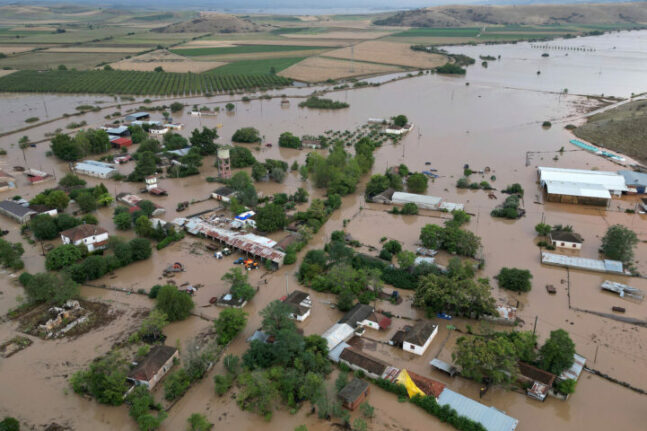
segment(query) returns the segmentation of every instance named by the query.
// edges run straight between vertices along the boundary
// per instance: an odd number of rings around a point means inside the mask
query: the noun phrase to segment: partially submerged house
[[[338,394],[338,398],[342,401],[343,406],[352,411],[356,409],[367,397],[369,393],[369,385],[366,381],[356,378],[355,378],[341,389]]]
[[[23,173],[27,178],[30,184],[34,185],[49,181],[54,179],[54,176],[46,172],[31,168],[27,168]]]
[[[464,204],[446,202],[440,197],[409,193],[395,191],[391,197],[391,204],[404,205],[408,203],[414,203],[419,209],[436,210],[442,210],[451,211],[464,209]]]
[[[364,323],[374,311],[373,307],[369,305],[357,303],[337,322],[341,324],[346,324],[354,328],[361,326],[370,326]]]
[[[15,179],[12,175],[1,169],[0,170],[0,192],[8,191],[9,190],[14,189],[16,188]]]
[[[549,265],[580,269],[598,272],[618,274],[627,275],[622,262],[608,259],[601,260],[572,256],[568,256],[554,253],[542,252],[541,255],[541,263]]]
[[[289,317],[300,322],[304,321],[310,314],[312,306],[311,296],[305,292],[298,290],[294,290],[282,301],[287,304],[291,307],[292,311]]]
[[[552,231],[549,235],[550,242],[554,247],[571,249],[578,250],[582,249],[583,238],[578,234],[573,232],[565,231]]]
[[[232,197],[234,197],[236,193],[232,188],[225,186],[224,186],[217,189],[212,192],[211,197],[217,201],[228,202],[230,201]]]
[[[351,338],[355,333],[355,328],[347,324],[343,323],[336,323],[325,331],[322,335],[323,338],[326,339],[329,351],[333,351],[334,348]]]
[[[379,359],[373,357],[360,350],[353,347],[346,347],[341,353],[339,357],[339,362],[343,363],[353,370],[360,370],[373,379],[381,378],[389,365]]]
[[[173,347],[162,345],[156,345],[150,349],[148,354],[128,375],[127,379],[132,382],[138,385],[144,385],[151,391],[155,386],[172,367],[175,359],[179,359],[179,351]]]
[[[241,308],[246,305],[247,301],[242,298],[237,297],[230,292],[223,295],[218,299],[216,303],[218,306],[234,308]]]
[[[552,202],[607,206],[613,196],[619,196],[624,192],[628,191],[624,177],[614,172],[590,170],[566,169],[547,167],[538,167],[538,174],[539,180],[547,201]]]
[[[10,218],[11,218],[19,223],[23,224],[29,221],[31,217],[38,214],[37,212],[27,206],[29,205],[23,205],[13,200],[5,200],[0,202],[0,213]]]
[[[555,382],[556,376],[549,372],[523,362],[519,362],[518,365],[520,373],[520,380],[529,383],[530,385],[526,390],[526,394],[530,397],[540,401],[544,401],[548,395],[550,390]]]
[[[140,111],[142,112],[137,112],[130,114],[126,115],[125,120],[128,122],[138,121],[149,120],[151,115],[147,112]]]
[[[423,355],[426,350],[429,346],[436,335],[438,331],[438,326],[428,321],[422,321],[413,326],[405,335],[403,341],[403,350],[419,355]]]
[[[117,169],[112,164],[91,160],[86,160],[81,162],[77,162],[74,167],[75,174],[87,175],[99,178],[109,178],[117,173]]]
[[[61,237],[63,244],[72,244],[77,246],[81,245],[85,245],[89,252],[106,248],[108,244],[109,236],[108,231],[102,227],[90,224],[83,224],[61,232]]]

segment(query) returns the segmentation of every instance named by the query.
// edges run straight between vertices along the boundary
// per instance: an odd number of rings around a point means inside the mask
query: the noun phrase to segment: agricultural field
[[[366,41],[354,46],[352,49],[350,47],[339,49],[325,54],[329,57],[345,59],[354,59],[360,61],[388,64],[417,68],[431,69],[442,65],[447,62],[447,58],[443,55],[416,51],[412,51],[409,44],[380,41]]]
[[[57,68],[60,65],[64,65],[69,69],[73,68],[78,69],[91,69],[102,63],[118,61],[126,55],[122,53],[108,52],[95,53],[97,52],[67,52],[63,53],[42,51],[31,52],[0,59],[0,68],[4,67],[8,67],[21,70],[26,69],[44,70]]]
[[[23,70],[0,78],[0,92],[73,93],[152,95],[164,96],[193,95],[209,93],[213,94],[237,90],[260,88],[272,88],[290,85],[292,81],[284,77],[268,74],[228,75],[209,73],[196,74],[190,73],[183,73],[93,70],[94,71],[63,71],[53,70],[41,72]]]
[[[347,60],[319,57],[310,57],[278,73],[282,76],[305,82],[322,82],[330,79],[334,80],[358,76],[363,76],[396,72],[405,70],[397,66],[391,65],[377,64],[357,61],[353,62]]]
[[[170,72],[185,73],[189,72],[196,73],[201,73],[223,65],[225,63],[210,61],[198,61],[192,60],[165,50],[158,50],[149,53],[116,62],[111,64],[111,68],[121,70],[148,71],[153,72],[157,67],[161,67],[166,72]]]
[[[170,46],[180,44],[198,38],[205,36],[205,33],[155,33],[147,31],[143,32],[135,32],[131,31],[129,32],[113,38],[113,39],[101,42],[102,45],[115,46],[123,46],[154,47],[159,45],[166,46]]]
[[[262,44],[260,45],[243,45],[224,47],[190,48],[173,49],[172,52],[179,55],[188,56],[226,55],[231,54],[267,53],[310,50],[311,49],[329,49],[329,47],[323,46],[310,46],[288,45],[268,45]]]
[[[307,57],[286,57],[282,58],[277,58],[254,60],[244,60],[233,62],[217,68],[208,73],[222,75],[271,74],[273,70],[276,74],[277,73],[305,59]]]

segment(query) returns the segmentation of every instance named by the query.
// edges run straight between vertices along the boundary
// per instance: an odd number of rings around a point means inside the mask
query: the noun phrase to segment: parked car
[[[222,259],[223,257],[223,253],[218,251],[217,251],[214,253],[214,257],[217,259]]]
[[[245,260],[243,257],[240,257],[234,261],[233,264],[243,264]]]
[[[437,313],[437,317],[443,319],[447,320],[451,320],[452,318],[452,316],[444,313]]]
[[[225,256],[228,256],[232,254],[232,252],[229,248],[225,248],[222,250],[222,254]]]

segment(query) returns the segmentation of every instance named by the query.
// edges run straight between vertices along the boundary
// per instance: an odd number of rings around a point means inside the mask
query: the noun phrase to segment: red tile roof
[[[61,232],[61,235],[70,238],[71,241],[74,242],[81,240],[88,237],[100,235],[108,232],[107,230],[101,227],[95,225],[89,224],[83,224],[78,226]]]

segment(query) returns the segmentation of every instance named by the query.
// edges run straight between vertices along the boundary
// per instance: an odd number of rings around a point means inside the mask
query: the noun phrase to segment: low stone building
[[[128,375],[127,379],[138,385],[144,385],[151,391],[155,386],[172,367],[175,359],[179,359],[179,351],[173,347],[162,345],[158,345],[151,348],[148,354]]]
[[[560,248],[564,248],[578,250],[582,249],[583,238],[578,234],[573,232],[563,231],[554,231],[549,234],[551,244],[555,247]]]
[[[352,411],[354,410],[365,400],[369,393],[369,385],[366,381],[356,378],[354,379],[341,389],[338,394],[343,406]]]

